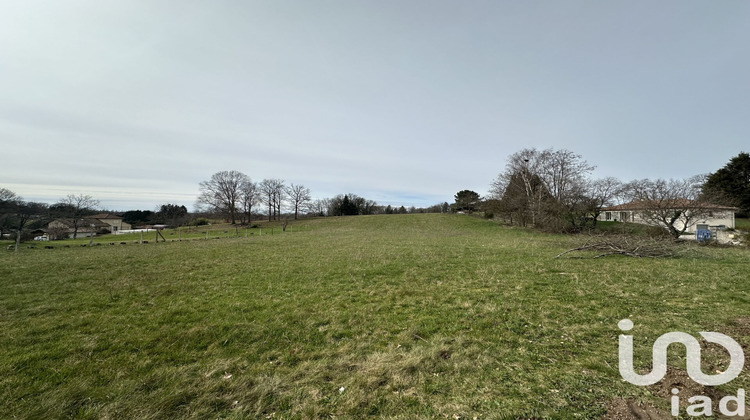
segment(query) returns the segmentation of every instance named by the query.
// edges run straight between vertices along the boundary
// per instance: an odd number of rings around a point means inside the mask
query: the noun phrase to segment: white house
[[[671,209],[668,204],[660,208],[651,203],[646,203],[642,201],[634,201],[619,205],[604,208],[596,220],[603,221],[614,221],[647,224],[656,224],[645,215],[656,211],[668,212],[670,209],[681,213],[674,226],[679,231],[687,224],[686,232],[694,233],[699,228],[719,230],[735,228],[735,213],[738,209],[734,207],[703,203],[692,205],[689,200],[674,200],[675,206]]]

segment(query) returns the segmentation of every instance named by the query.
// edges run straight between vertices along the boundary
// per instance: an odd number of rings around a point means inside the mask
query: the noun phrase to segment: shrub
[[[209,225],[209,220],[205,218],[197,218],[193,220],[191,224],[194,226],[200,226]]]

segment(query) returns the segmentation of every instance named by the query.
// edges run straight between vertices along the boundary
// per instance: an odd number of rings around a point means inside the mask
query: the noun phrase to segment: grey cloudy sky
[[[167,201],[192,207],[200,182],[219,170],[241,170],[255,180],[278,178],[307,185],[318,199],[349,191],[385,204],[422,206],[449,200],[462,188],[486,193],[492,180],[503,168],[508,155],[526,147],[571,149],[598,167],[595,176],[615,176],[621,179],[685,177],[718,169],[750,143],[750,2],[742,1],[238,1],[25,1],[3,0],[0,29],[0,184],[29,199],[52,202],[70,193],[92,194],[108,209],[150,209]]]

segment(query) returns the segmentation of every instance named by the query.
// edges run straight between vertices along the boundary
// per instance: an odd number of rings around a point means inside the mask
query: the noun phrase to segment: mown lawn
[[[623,382],[617,370],[617,322],[627,316],[635,322],[636,366],[648,366],[652,341],[663,332],[717,330],[750,313],[749,254],[746,249],[700,248],[700,258],[661,259],[607,258],[595,259],[552,258],[586,238],[536,233],[462,215],[387,215],[314,220],[306,230],[283,234],[154,244],[19,250],[0,253],[0,413],[7,418],[359,418],[370,416],[397,418],[600,418],[614,396],[665,405],[645,389]],[[750,383],[745,373],[725,387],[728,393]],[[746,346],[749,337],[733,337]]]

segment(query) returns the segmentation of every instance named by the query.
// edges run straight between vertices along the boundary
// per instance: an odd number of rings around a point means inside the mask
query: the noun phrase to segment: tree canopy
[[[750,154],[742,152],[730,160],[724,167],[709,175],[704,183],[702,192],[707,200],[715,201],[718,204],[726,204],[736,206],[740,208],[742,217],[750,216]]]
[[[477,210],[480,200],[480,195],[474,191],[468,190],[462,190],[455,194],[454,198],[456,211],[465,211],[471,213]]]
[[[335,216],[361,215],[374,214],[377,205],[376,201],[368,200],[355,194],[351,194],[338,195],[329,200],[329,205],[328,214]]]
[[[188,214],[188,210],[184,205],[170,204],[165,204],[160,206],[159,210],[153,217],[155,222],[168,224],[174,227],[178,226],[184,222]]]

